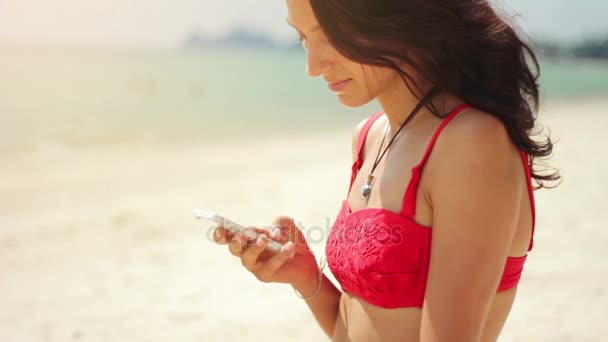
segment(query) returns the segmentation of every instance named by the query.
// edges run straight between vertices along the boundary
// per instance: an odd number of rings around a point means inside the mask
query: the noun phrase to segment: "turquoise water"
[[[49,140],[76,144],[136,140],[177,141],[183,139],[208,139],[302,132],[308,129],[328,129],[351,126],[380,107],[373,103],[355,110],[342,107],[321,79],[311,79],[305,73],[305,55],[300,51],[211,50],[207,51],[154,51],[0,47],[0,126],[3,143],[28,144]],[[543,63],[542,89],[545,100],[568,100],[586,96],[602,96],[608,93],[608,65],[570,62]]]
[[[542,69],[541,88],[545,97],[549,100],[569,100],[578,98],[593,97],[603,97],[608,99],[608,61],[603,64],[597,63],[570,61],[555,61],[553,62],[546,62],[541,65]]]

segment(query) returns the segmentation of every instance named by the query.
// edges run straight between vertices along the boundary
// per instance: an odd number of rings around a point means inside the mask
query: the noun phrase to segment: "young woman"
[[[216,242],[229,244],[229,249],[260,281],[290,283],[305,300],[324,332],[334,341],[496,341],[508,316],[528,252],[532,249],[535,215],[532,180],[540,189],[546,182],[560,179],[557,173],[540,175],[536,158],[552,154],[552,141],[538,142],[532,139],[538,101],[538,68],[534,54],[507,23],[499,17],[486,0],[287,0],[289,24],[298,31],[307,54],[307,72],[312,77],[322,76],[344,105],[357,108],[376,98],[383,110],[359,124],[353,134],[353,171],[350,190],[327,241],[326,259],[341,288],[336,288],[321,272],[301,233],[289,217],[275,218],[273,233],[258,228],[261,237],[253,243],[241,235],[234,236],[221,227],[215,231]],[[274,254],[264,250],[270,237],[285,244],[281,252]]]

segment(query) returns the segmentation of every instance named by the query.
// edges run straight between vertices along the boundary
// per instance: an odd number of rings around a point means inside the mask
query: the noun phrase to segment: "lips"
[[[335,92],[339,92],[343,90],[352,80],[353,79],[347,79],[342,81],[336,82],[328,82],[328,86],[331,90]]]

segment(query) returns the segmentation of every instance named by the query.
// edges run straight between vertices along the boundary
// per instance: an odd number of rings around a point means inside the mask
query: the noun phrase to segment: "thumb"
[[[284,215],[275,218],[272,223],[273,227],[270,235],[276,240],[282,242],[293,241],[296,245],[302,244],[306,245],[304,235],[294,222],[293,218]]]

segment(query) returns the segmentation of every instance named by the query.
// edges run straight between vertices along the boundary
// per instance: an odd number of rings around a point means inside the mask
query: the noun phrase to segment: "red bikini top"
[[[419,225],[414,219],[415,213],[416,196],[422,170],[442,130],[456,115],[470,106],[463,105],[457,108],[444,119],[432,138],[420,163],[412,169],[412,175],[404,196],[401,212],[397,213],[383,208],[365,208],[352,212],[347,200],[343,201],[341,209],[329,235],[326,247],[326,259],[332,272],[341,285],[342,290],[357,296],[374,305],[386,308],[422,307],[429,266],[432,228]],[[519,281],[527,255],[519,257],[507,257],[502,278],[497,291],[502,291],[515,287]],[[361,155],[370,126],[384,113],[380,112],[369,118],[359,134],[357,159],[352,167],[351,187],[362,164]],[[534,198],[527,155],[522,150],[521,157],[525,167],[532,210],[533,220],[532,237],[534,233],[535,213]],[[534,239],[531,238],[528,251],[532,249]]]

